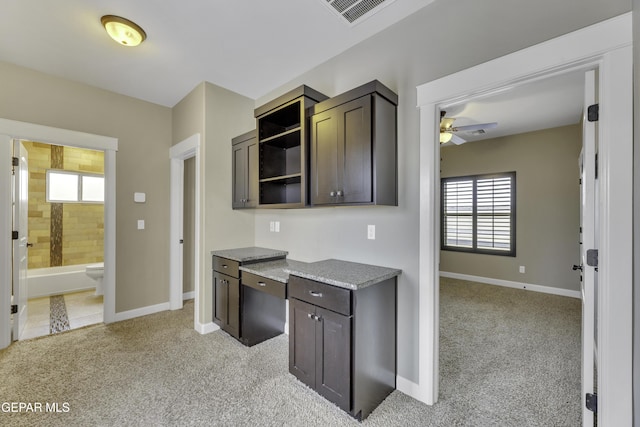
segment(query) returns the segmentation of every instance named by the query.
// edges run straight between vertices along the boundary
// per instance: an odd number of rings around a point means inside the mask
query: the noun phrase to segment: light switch
[[[139,203],[145,203],[146,199],[146,193],[136,192],[134,194],[134,202]]]
[[[375,240],[375,225],[368,225],[367,228],[367,238],[371,240]]]
[[[270,232],[274,232],[275,230],[275,225],[274,221],[270,221]]]
[[[145,221],[141,219],[137,221],[137,226],[138,230],[142,230],[145,229]]]
[[[274,230],[276,232],[280,232],[280,223],[279,221],[275,221]]]

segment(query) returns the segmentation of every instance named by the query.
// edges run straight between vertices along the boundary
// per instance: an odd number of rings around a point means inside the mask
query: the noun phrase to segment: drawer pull
[[[266,283],[264,282],[257,282],[258,286],[263,287],[267,286],[266,285]]]
[[[313,291],[309,291],[309,294],[314,297],[321,297],[323,296],[322,292]]]
[[[228,267],[228,265],[224,264],[223,263],[222,268],[227,269]]]

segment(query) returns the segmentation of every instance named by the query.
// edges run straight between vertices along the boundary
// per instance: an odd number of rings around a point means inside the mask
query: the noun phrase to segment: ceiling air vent
[[[323,2],[336,14],[340,16],[350,24],[354,25],[360,22],[381,10],[385,6],[394,2],[396,0],[324,0]]]

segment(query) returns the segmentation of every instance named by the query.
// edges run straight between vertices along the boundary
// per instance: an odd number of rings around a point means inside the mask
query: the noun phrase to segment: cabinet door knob
[[[330,194],[331,197],[333,197],[337,194],[333,191],[331,191]]]
[[[309,294],[314,297],[321,297],[324,295],[320,292],[312,291],[309,291]]]
[[[337,191],[337,196],[343,196],[343,192],[340,190]]]

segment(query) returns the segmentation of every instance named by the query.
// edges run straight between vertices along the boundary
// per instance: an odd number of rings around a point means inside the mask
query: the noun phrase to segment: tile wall
[[[35,245],[29,249],[29,268],[42,268],[56,266],[103,262],[104,228],[104,205],[79,203],[50,204],[46,202],[46,170],[53,168],[93,173],[104,173],[104,159],[103,152],[69,147],[61,147],[35,142],[24,142],[29,158],[29,242]]]

